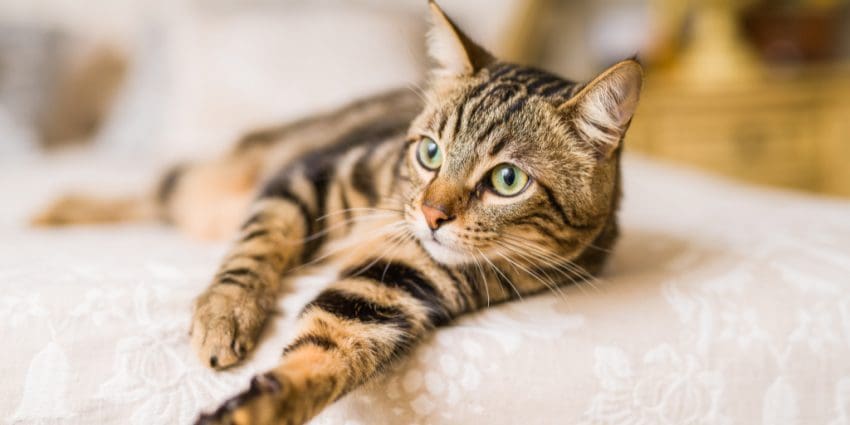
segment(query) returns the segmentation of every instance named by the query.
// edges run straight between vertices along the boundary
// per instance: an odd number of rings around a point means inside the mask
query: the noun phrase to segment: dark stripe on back
[[[378,194],[374,184],[374,171],[372,170],[370,161],[376,149],[377,145],[371,145],[357,160],[353,166],[350,177],[352,187],[366,197],[370,205],[376,205],[378,198]]]
[[[305,312],[311,309],[320,309],[343,319],[352,320],[373,324],[391,324],[403,329],[407,329],[412,326],[405,314],[398,308],[376,304],[371,301],[359,295],[348,293],[335,289],[326,289],[314,300],[305,307]]]
[[[364,124],[344,134],[330,146],[307,154],[298,161],[321,166],[320,168],[332,167],[338,158],[355,147],[370,144],[378,144],[391,138],[402,136],[408,128],[413,117],[400,117],[392,115],[384,119]]]
[[[306,117],[281,125],[259,130],[244,136],[238,143],[235,150],[239,152],[256,147],[263,147],[287,140],[289,136],[326,122],[333,122],[342,120],[372,105],[383,105],[388,109],[392,108],[391,112],[409,116],[408,122],[418,113],[421,107],[419,98],[410,89],[397,89],[351,102],[335,110],[325,113]]]
[[[444,325],[451,320],[451,315],[445,305],[439,292],[430,280],[421,274],[418,270],[399,262],[388,262],[371,260],[365,264],[344,270],[340,275],[344,278],[354,277],[368,279],[388,287],[401,289],[424,304],[429,310],[429,320],[436,326]]]

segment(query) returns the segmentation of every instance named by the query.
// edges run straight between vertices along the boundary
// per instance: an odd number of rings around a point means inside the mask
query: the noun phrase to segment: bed
[[[437,332],[383,378],[347,396],[311,422],[318,425],[390,424],[758,424],[850,424],[850,202],[747,186],[629,155],[625,156],[625,201],[621,211],[623,235],[602,278],[473,314]],[[0,333],[5,344],[0,365],[0,419],[9,424],[190,424],[197,414],[245,387],[251,375],[272,367],[291,333],[294,314],[330,277],[311,275],[294,279],[292,292],[283,297],[257,351],[241,367],[218,373],[200,365],[190,348],[187,333],[192,298],[205,287],[227,244],[190,240],[160,225],[110,226],[43,231],[25,227],[27,215],[65,187],[94,187],[115,191],[140,185],[156,168],[139,166],[135,159],[82,152],[54,157],[27,155],[0,159]]]

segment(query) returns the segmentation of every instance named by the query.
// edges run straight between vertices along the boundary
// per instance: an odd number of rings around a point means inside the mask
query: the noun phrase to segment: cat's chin
[[[466,264],[474,262],[474,257],[454,249],[448,247],[432,240],[421,240],[422,245],[432,258],[439,263],[452,266]]]

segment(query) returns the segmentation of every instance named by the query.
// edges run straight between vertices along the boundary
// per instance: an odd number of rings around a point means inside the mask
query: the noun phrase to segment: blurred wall
[[[211,155],[223,149],[247,129],[272,124],[391,87],[420,84],[428,65],[424,49],[427,14],[427,2],[415,0],[317,0],[247,1],[215,0],[149,1],[139,0],[105,1],[13,0],[0,3],[0,26],[23,28],[31,34],[51,34],[55,37],[103,43],[125,52],[130,65],[126,80],[103,127],[92,137],[102,149],[129,155],[152,155],[164,160],[201,155]],[[446,0],[440,3],[478,40],[499,52],[503,34],[521,0]],[[37,86],[47,87],[56,75],[37,76],[25,69],[19,74],[30,74],[32,82],[18,90],[33,98],[49,98],[48,94],[30,88]],[[45,58],[55,58],[58,53],[44,47],[40,50]],[[51,69],[42,63],[33,63],[29,69]],[[28,48],[10,53],[10,57],[38,49]],[[5,109],[20,110],[22,103],[8,104]]]

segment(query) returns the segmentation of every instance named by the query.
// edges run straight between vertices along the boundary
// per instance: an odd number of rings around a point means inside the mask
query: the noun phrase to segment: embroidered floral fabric
[[[312,421],[318,425],[515,423],[644,424],[849,424],[850,412],[850,203],[734,184],[628,157],[625,166],[626,197],[622,211],[623,237],[604,277],[472,315],[438,332],[387,376],[349,395]],[[206,284],[226,246],[188,240],[166,228],[149,225],[37,231],[24,228],[22,219],[59,188],[109,185],[120,187],[143,181],[118,163],[70,158],[62,161],[30,160],[0,165],[0,192],[6,201],[0,212],[0,333],[4,346],[0,364],[0,419],[9,424],[97,423],[137,425],[191,423],[196,414],[244,388],[251,375],[271,367],[292,332],[293,316],[328,277],[303,277],[294,282],[296,289],[283,300],[258,350],[242,367],[218,373],[201,366],[190,349],[187,334],[191,300]]]

